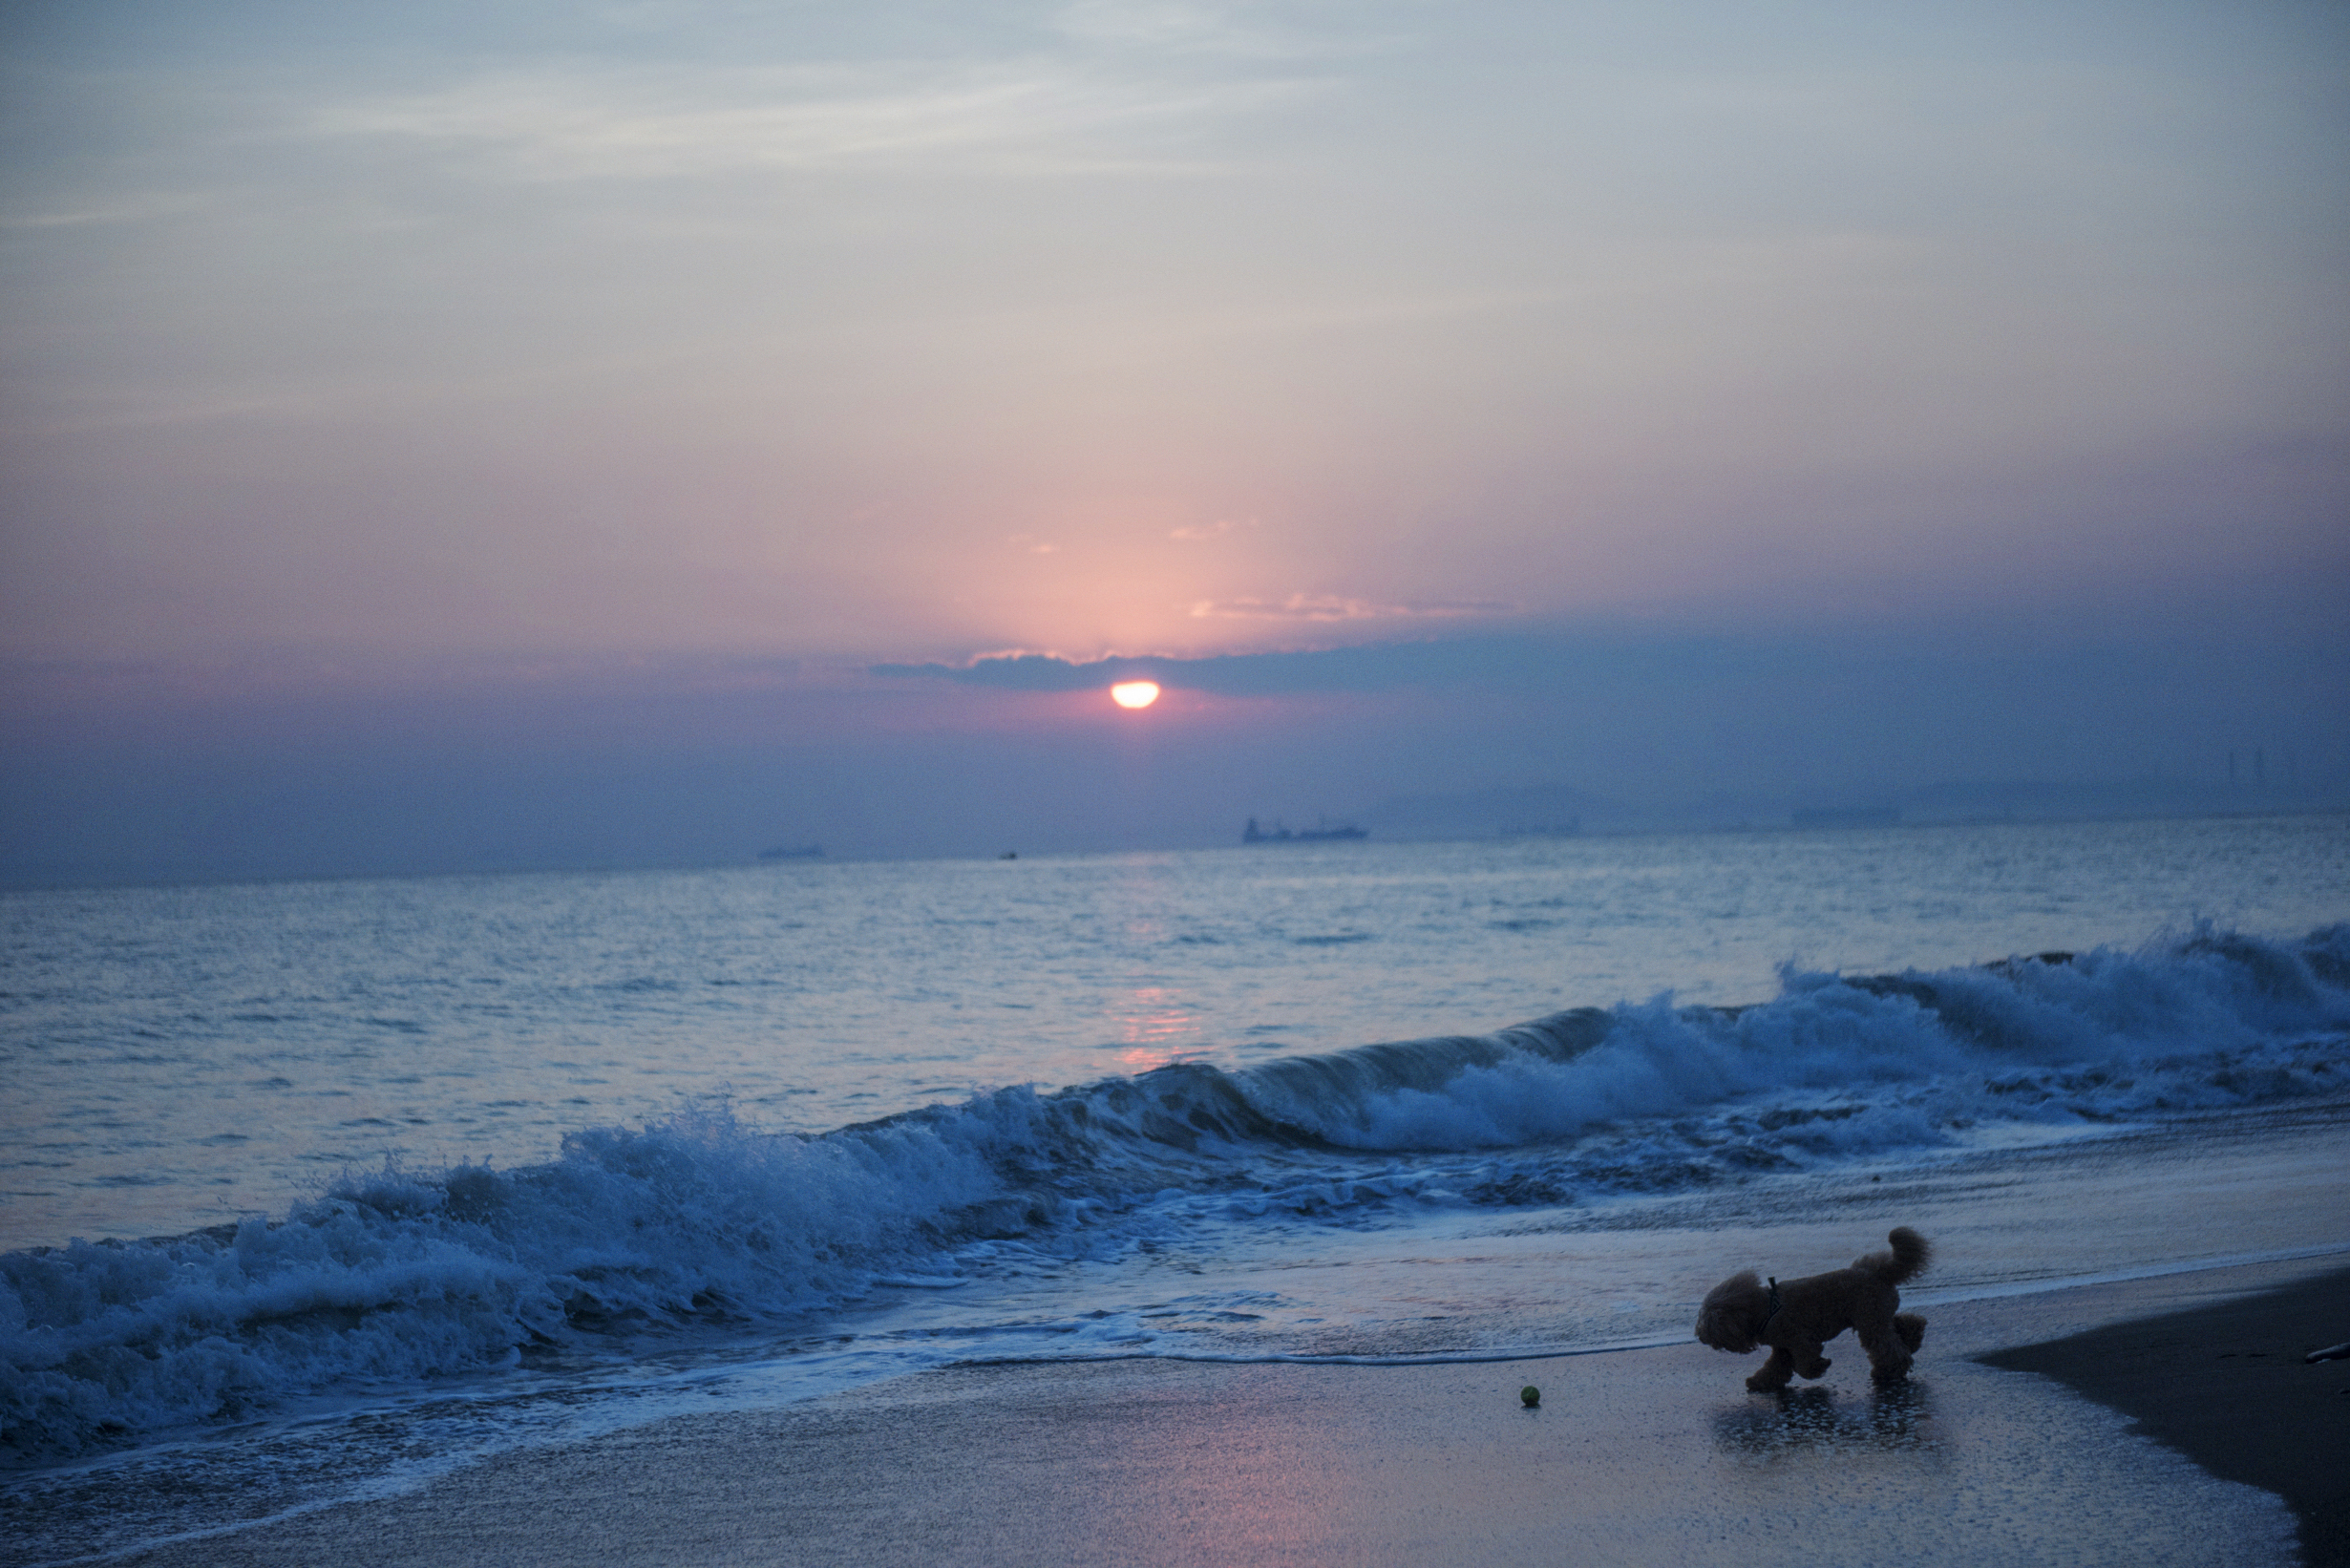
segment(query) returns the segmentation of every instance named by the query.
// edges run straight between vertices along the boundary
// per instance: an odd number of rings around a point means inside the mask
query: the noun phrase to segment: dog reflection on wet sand
[[[1694,1333],[1703,1344],[1737,1354],[1768,1346],[1771,1357],[1746,1381],[1749,1391],[1769,1392],[1784,1388],[1794,1375],[1817,1380],[1832,1364],[1822,1352],[1826,1342],[1852,1328],[1870,1358],[1874,1381],[1882,1386],[1903,1382],[1921,1343],[1926,1320],[1914,1313],[1899,1313],[1897,1285],[1923,1271],[1930,1261],[1931,1246],[1916,1231],[1903,1225],[1889,1233],[1890,1250],[1865,1255],[1845,1269],[1782,1282],[1774,1278],[1767,1285],[1751,1269],[1728,1278],[1705,1296]]]
[[[1745,1459],[1769,1460],[1807,1451],[1836,1453],[1922,1451],[1938,1449],[1942,1439],[1924,1386],[1915,1381],[1874,1388],[1863,1398],[1840,1397],[1829,1385],[1789,1388],[1768,1402],[1749,1400],[1723,1408],[1713,1417],[1713,1441],[1718,1451]]]

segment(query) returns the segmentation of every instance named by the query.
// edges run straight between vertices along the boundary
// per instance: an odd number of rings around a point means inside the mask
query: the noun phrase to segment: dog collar
[[[1767,1332],[1772,1320],[1779,1314],[1782,1304],[1780,1294],[1775,1277],[1771,1277],[1769,1281],[1768,1306],[1763,1329]]]

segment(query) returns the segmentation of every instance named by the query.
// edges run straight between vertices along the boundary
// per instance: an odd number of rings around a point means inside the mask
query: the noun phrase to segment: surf
[[[121,1446],[153,1432],[234,1422],[322,1389],[423,1386],[563,1352],[818,1324],[885,1287],[954,1283],[1001,1244],[1068,1266],[1269,1226],[1376,1227],[1402,1214],[1567,1205],[1610,1194],[1694,1191],[1747,1177],[1986,1140],[2074,1136],[2170,1115],[2350,1094],[2350,924],[2282,942],[2203,925],[2137,948],[2039,955],[1980,966],[1852,977],[1787,968],[1772,1001],[1743,1007],[1677,1006],[1671,997],[1566,1011],[1490,1033],[1384,1043],[1232,1069],[1188,1062],[1049,1091],[1014,1085],[811,1136],[761,1130],[716,1103],[641,1126],[578,1129],[545,1163],[349,1172],[282,1215],[145,1240],[87,1240],[0,1255],[0,1450],[20,1464]]]

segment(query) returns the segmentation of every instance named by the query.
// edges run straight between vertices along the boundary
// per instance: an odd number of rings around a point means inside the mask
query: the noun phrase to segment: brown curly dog
[[[1782,1282],[1772,1278],[1768,1288],[1753,1271],[1744,1271],[1722,1282],[1704,1298],[1694,1333],[1702,1343],[1722,1350],[1744,1354],[1763,1345],[1772,1347],[1769,1359],[1746,1381],[1748,1390],[1768,1393],[1784,1388],[1795,1374],[1810,1380],[1823,1376],[1831,1363],[1821,1352],[1825,1343],[1851,1327],[1871,1359],[1873,1379],[1880,1385],[1903,1382],[1922,1339],[1926,1319],[1914,1313],[1899,1313],[1896,1285],[1926,1269],[1932,1254],[1927,1240],[1906,1225],[1889,1233],[1890,1250],[1863,1256],[1844,1269]]]

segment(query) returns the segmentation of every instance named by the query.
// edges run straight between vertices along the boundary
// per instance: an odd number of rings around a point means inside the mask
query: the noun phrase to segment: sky
[[[866,855],[1221,843],[1246,816],[1371,819],[1397,799],[1555,788],[1597,804],[1750,816],[1986,782],[2217,789],[2228,777],[2350,795],[2350,16],[2333,0],[2135,0],[2130,4],[1156,3],[476,3],[371,8],[19,0],[0,17],[0,881],[327,874],[738,858],[781,842]],[[1115,710],[1109,678],[1139,671],[1167,688],[1150,710]]]

